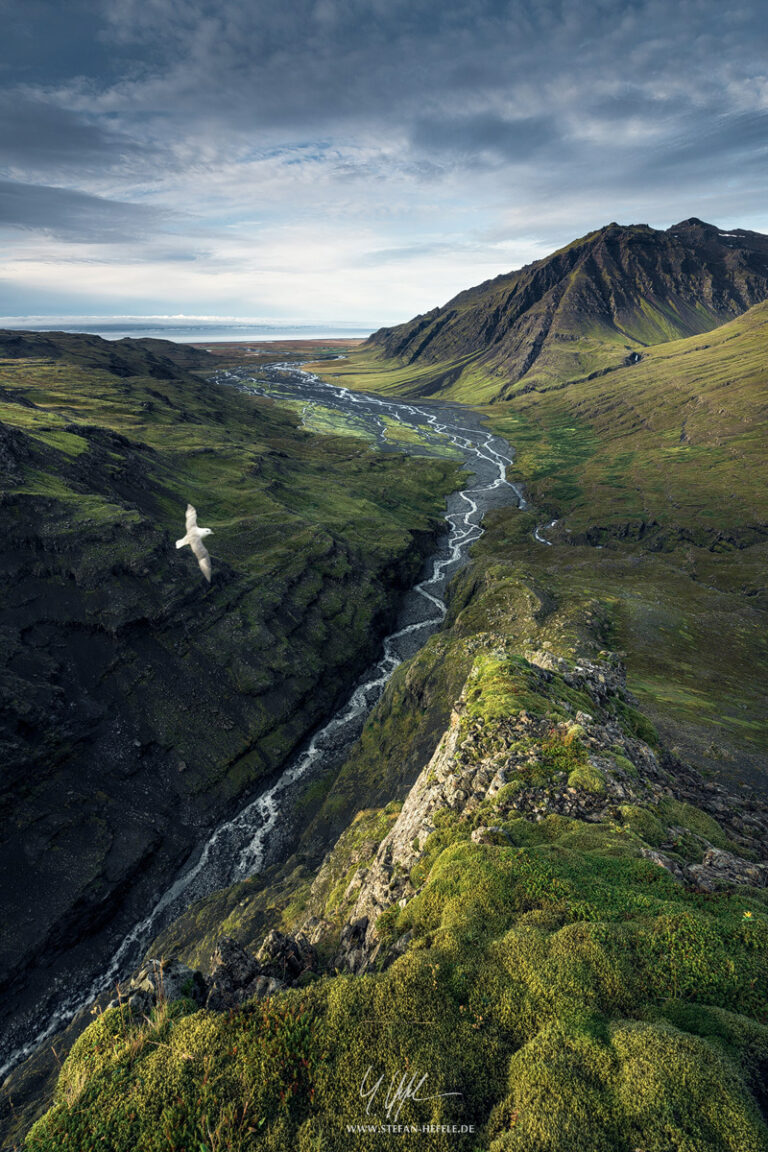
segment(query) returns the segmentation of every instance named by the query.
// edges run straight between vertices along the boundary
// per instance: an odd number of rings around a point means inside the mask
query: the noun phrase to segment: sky
[[[768,17],[764,0],[633,0],[527,0],[150,0],[0,0],[0,315],[182,315],[257,318],[278,322],[348,322],[372,328],[398,322],[445,302],[459,290],[534,260],[612,220],[664,228],[693,215],[718,225],[768,231]]]

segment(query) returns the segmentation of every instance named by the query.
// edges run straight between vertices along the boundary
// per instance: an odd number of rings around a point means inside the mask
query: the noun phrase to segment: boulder
[[[768,865],[750,862],[724,850],[710,847],[706,852],[701,863],[687,866],[686,873],[690,882],[703,891],[712,892],[729,885],[749,886],[759,888],[768,887]]]
[[[177,1000],[183,997],[189,998],[200,1004],[204,1003],[207,993],[205,979],[199,971],[190,968],[179,960],[173,959],[166,961],[151,959],[134,974],[127,983],[119,986],[118,996],[108,1003],[109,1008],[127,1003],[135,1011],[146,1013],[158,1004]]]
[[[317,957],[314,947],[301,932],[294,936],[272,930],[265,938],[256,957],[260,969],[266,974],[287,983],[293,983],[307,971],[315,970],[317,966]]]

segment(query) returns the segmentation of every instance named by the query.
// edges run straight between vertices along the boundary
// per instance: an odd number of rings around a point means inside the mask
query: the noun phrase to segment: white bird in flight
[[[196,509],[189,503],[186,510],[186,536],[176,541],[176,549],[181,548],[186,545],[190,546],[198,561],[201,571],[206,579],[210,584],[212,573],[210,555],[202,541],[203,537],[212,534],[212,530],[208,528],[199,528],[197,524],[197,516]]]

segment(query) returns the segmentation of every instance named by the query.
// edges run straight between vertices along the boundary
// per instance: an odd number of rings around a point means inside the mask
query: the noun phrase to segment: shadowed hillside
[[[291,413],[191,375],[180,363],[209,364],[204,354],[126,340],[114,344],[92,337],[1,333],[0,342],[0,531],[2,539],[0,789],[5,831],[0,857],[3,942],[0,957],[4,1041],[13,1043],[9,1017],[50,992],[53,972],[95,969],[155,898],[206,830],[257,782],[276,770],[367,664],[441,525],[444,495],[455,484],[455,464],[377,455],[360,439],[309,435]],[[189,549],[177,551],[187,500],[196,504],[203,524],[212,528],[213,584],[207,586]]]

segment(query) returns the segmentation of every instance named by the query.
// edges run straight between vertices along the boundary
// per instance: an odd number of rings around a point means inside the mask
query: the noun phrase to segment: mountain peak
[[[694,228],[704,229],[713,232],[719,232],[718,228],[715,226],[695,217],[691,217],[672,226],[667,231],[674,232],[680,230]]]
[[[736,317],[768,297],[768,237],[752,232],[725,233],[693,216],[664,231],[644,225],[620,225],[614,221],[538,261],[460,293],[447,304],[398,327],[380,330],[369,338],[368,345],[401,364],[436,365],[429,384],[420,383],[420,394],[467,395],[459,380],[464,373],[472,376],[473,399],[502,399],[513,391],[554,387],[620,366],[648,346],[705,332]]]

